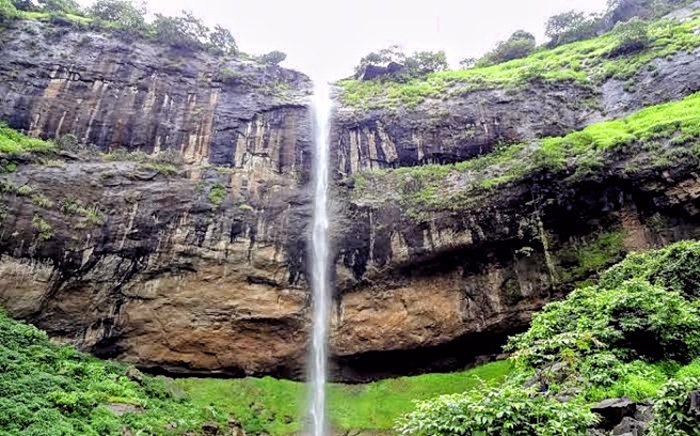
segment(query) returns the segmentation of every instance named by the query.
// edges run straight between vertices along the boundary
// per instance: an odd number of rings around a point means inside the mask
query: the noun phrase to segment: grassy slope
[[[369,81],[347,80],[339,82],[342,88],[341,99],[346,105],[368,109],[394,107],[399,104],[413,106],[428,98],[440,98],[445,99],[479,89],[525,85],[534,77],[550,81],[565,80],[575,80],[582,83],[599,83],[611,77],[626,81],[642,68],[648,68],[652,73],[655,68],[651,61],[656,58],[664,58],[679,52],[690,51],[700,46],[700,33],[696,31],[700,26],[700,10],[694,14],[693,19],[683,22],[664,20],[653,23],[649,29],[652,42],[648,48],[637,54],[609,59],[605,57],[616,45],[615,35],[609,33],[597,38],[564,45],[551,50],[541,50],[525,58],[487,67],[438,72],[403,83],[388,81]]]
[[[184,398],[176,398],[161,379],[145,376],[140,384],[127,378],[127,366],[100,360],[78,352],[73,347],[57,345],[49,341],[45,333],[31,326],[11,320],[0,312],[0,436],[27,435],[57,436],[122,435],[121,428],[129,428],[136,434],[164,435],[169,434],[182,434],[187,431],[199,432],[204,421],[226,422],[228,416],[210,407],[197,407]],[[127,404],[144,408],[143,414],[128,413],[120,418],[104,406],[111,403]],[[165,430],[168,424],[176,426],[171,430]]]
[[[537,172],[559,172],[572,179],[591,177],[610,169],[610,165],[615,163],[614,157],[624,155],[629,159],[621,172],[631,174],[642,170],[670,168],[682,161],[697,162],[700,158],[700,92],[679,101],[646,108],[626,118],[599,123],[562,137],[546,138],[535,143],[507,145],[488,155],[450,165],[431,165],[367,172],[356,175],[356,187],[353,194],[358,203],[379,204],[389,201],[395,201],[402,205],[409,214],[419,217],[433,210],[459,210],[474,204],[499,187],[522,179]]]
[[[333,425],[340,430],[358,429],[379,431],[391,429],[398,417],[412,409],[413,401],[427,399],[437,395],[461,392],[477,387],[480,379],[492,383],[503,379],[511,369],[509,362],[495,362],[459,373],[445,374],[433,374],[385,380],[365,385],[350,385],[332,384],[329,389],[330,412]],[[302,415],[306,390],[302,383],[275,379],[267,377],[262,379],[251,378],[234,380],[196,379],[182,379],[176,381],[188,394],[195,403],[202,406],[213,405],[239,418],[246,431],[264,431],[276,435],[299,431],[302,427],[298,417]]]

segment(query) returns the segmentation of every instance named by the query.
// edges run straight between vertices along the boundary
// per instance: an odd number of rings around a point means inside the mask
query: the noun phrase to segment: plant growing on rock
[[[17,10],[14,5],[10,0],[0,0],[0,24],[6,21],[8,21],[16,17],[17,13]]]
[[[496,435],[537,435],[541,436],[568,435],[584,435],[587,427],[595,423],[598,418],[579,402],[561,402],[537,393],[533,390],[511,385],[500,387],[478,389],[460,394],[441,396],[435,399],[418,403],[415,410],[402,418],[396,428],[399,434],[406,436]]]
[[[144,17],[147,11],[144,3],[137,4],[129,0],[98,0],[93,4],[89,10],[89,14],[97,19],[113,24],[119,28],[133,32],[140,32],[146,29],[146,23]]]
[[[616,46],[610,54],[611,58],[612,57],[644,50],[650,42],[649,31],[649,24],[637,17],[625,22],[618,23],[613,30],[613,33],[616,37],[617,42]]]
[[[700,377],[685,377],[678,379],[671,379],[664,385],[655,398],[653,410],[654,418],[651,429],[652,436],[700,436]]]
[[[572,10],[552,16],[547,20],[545,28],[545,35],[550,38],[550,46],[554,47],[576,41],[592,38],[596,36],[599,30],[603,29],[603,17],[595,14],[587,15],[581,12]]]
[[[497,46],[478,61],[477,65],[482,66],[492,65],[516,59],[525,57],[533,53],[536,47],[536,42],[535,37],[531,34],[522,30],[518,30],[512,34],[509,39],[498,43]]]

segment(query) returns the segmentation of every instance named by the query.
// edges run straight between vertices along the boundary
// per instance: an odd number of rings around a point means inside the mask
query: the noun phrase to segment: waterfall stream
[[[310,402],[310,435],[315,436],[323,436],[327,434],[328,425],[326,415],[326,387],[330,298],[328,223],[328,198],[330,121],[332,104],[328,85],[322,81],[316,81],[314,89],[313,111],[314,117],[314,144],[313,167],[314,199],[311,263],[311,288],[313,300],[312,344],[309,368]]]

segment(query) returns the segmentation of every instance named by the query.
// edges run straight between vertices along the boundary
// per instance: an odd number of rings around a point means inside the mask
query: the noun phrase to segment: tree
[[[355,75],[359,76],[368,64],[387,64],[391,62],[395,62],[400,64],[404,63],[406,56],[398,45],[393,45],[379,51],[370,53],[361,59],[359,64],[355,68]]]
[[[80,14],[81,8],[79,4],[74,0],[37,0],[37,2],[41,7],[41,9],[45,11],[57,13],[74,14]]]
[[[273,51],[259,57],[259,60],[264,63],[275,65],[277,65],[285,60],[287,56],[286,54],[280,51]]]
[[[626,22],[620,22],[615,25],[613,32],[617,39],[617,44],[610,56],[616,56],[642,50],[648,46],[650,40],[648,27],[648,23],[636,17]]]
[[[393,45],[379,51],[370,53],[361,59],[360,63],[355,68],[355,73],[356,77],[360,77],[365,69],[369,65],[386,65],[391,63],[395,63],[401,66],[389,71],[383,77],[389,77],[395,80],[403,80],[447,69],[448,65],[445,52],[441,51],[433,52],[429,51],[415,52],[411,55],[406,55],[397,45]]]
[[[491,65],[520,58],[525,57],[534,52],[536,45],[536,41],[534,36],[528,32],[520,30],[513,33],[508,40],[499,42],[494,49],[479,60],[477,64],[481,66]]]
[[[587,16],[581,12],[572,10],[551,17],[547,20],[545,33],[550,39],[550,46],[556,46],[580,40],[591,38],[596,36],[599,30],[603,30],[604,26],[603,16],[598,14],[591,14]]]
[[[442,71],[448,69],[448,65],[446,55],[444,51],[431,52],[429,51],[423,51],[421,52],[416,52],[411,56],[407,57],[404,61],[405,65],[405,73],[413,77],[425,75],[433,72]]]
[[[135,4],[130,0],[97,0],[89,10],[90,15],[101,20],[116,24],[120,28],[127,30],[140,31],[145,29],[146,25],[144,17],[147,12],[145,3]]]
[[[174,47],[193,50],[201,49],[205,48],[209,31],[205,25],[190,12],[184,10],[181,17],[170,17],[159,14],[156,14],[153,26],[156,40]]]
[[[225,55],[235,55],[239,51],[235,39],[229,30],[219,25],[217,25],[211,33],[209,33],[208,39],[210,47],[215,53]]]
[[[476,65],[477,61],[477,59],[473,57],[468,57],[470,58],[464,58],[459,61],[459,64],[461,68],[466,69],[472,68]]]

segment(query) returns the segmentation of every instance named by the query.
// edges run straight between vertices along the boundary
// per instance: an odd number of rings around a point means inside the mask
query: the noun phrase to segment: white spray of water
[[[314,152],[313,161],[314,203],[312,241],[311,239],[312,251],[311,285],[313,301],[312,344],[309,373],[310,373],[310,435],[315,436],[323,436],[327,434],[328,425],[326,417],[326,390],[329,318],[331,294],[330,296],[328,224],[328,202],[330,121],[332,104],[329,87],[325,82],[316,80],[315,84],[313,105],[314,121]]]

